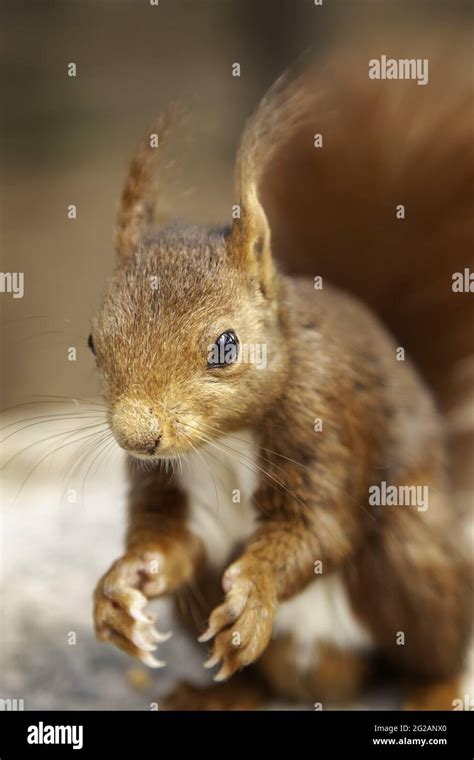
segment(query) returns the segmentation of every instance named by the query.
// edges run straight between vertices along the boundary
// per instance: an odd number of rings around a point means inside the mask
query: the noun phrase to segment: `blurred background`
[[[121,551],[124,510],[124,484],[119,450],[87,448],[91,439],[65,436],[79,425],[94,424],[101,409],[94,404],[99,392],[93,359],[86,346],[90,322],[113,266],[113,235],[117,200],[131,154],[157,113],[177,98],[189,110],[172,173],[179,181],[162,190],[168,214],[203,223],[228,221],[233,197],[232,171],[236,147],[245,120],[272,81],[308,47],[321,51],[336,36],[356,25],[375,26],[380,21],[419,19],[442,25],[470,19],[470,2],[373,0],[344,2],[304,0],[162,0],[155,7],[147,0],[5,0],[1,3],[2,53],[2,89],[0,237],[3,272],[24,272],[26,292],[21,300],[2,293],[1,390],[4,410],[1,564],[1,665],[0,698],[23,698],[25,709],[146,709],[180,677],[204,680],[201,664],[205,653],[197,654],[179,630],[162,651],[170,666],[157,674],[138,666],[114,649],[95,643],[91,619],[91,594],[98,577]],[[397,705],[399,697],[385,690],[352,707],[380,708]],[[232,77],[232,63],[241,63],[241,78]],[[68,77],[68,63],[76,63],[77,77]],[[74,203],[78,218],[68,219],[67,208]],[[49,457],[57,444],[68,444]],[[69,361],[71,347],[76,351],[75,361]]]

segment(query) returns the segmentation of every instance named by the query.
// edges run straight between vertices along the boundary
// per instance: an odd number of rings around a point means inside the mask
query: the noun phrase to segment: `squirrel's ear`
[[[271,253],[271,242],[270,229],[265,212],[259,200],[255,185],[251,185],[241,205],[241,216],[234,221],[227,245],[229,254],[241,269],[246,271],[250,276],[258,279],[262,292],[269,298],[273,297],[275,290],[275,280],[276,274]]]
[[[167,142],[171,127],[175,125],[177,113],[177,104],[172,104],[167,110],[156,119],[149,134],[143,139],[133,158],[123,187],[118,210],[115,239],[115,245],[117,254],[121,260],[130,256],[150,229],[158,224],[158,216],[157,201],[159,194],[154,182],[154,175],[158,167],[163,164],[163,142]]]

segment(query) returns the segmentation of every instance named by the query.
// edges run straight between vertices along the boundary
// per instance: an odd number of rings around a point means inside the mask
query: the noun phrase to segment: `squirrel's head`
[[[131,454],[140,458],[173,458],[223,434],[252,422],[280,388],[286,360],[278,295],[279,284],[271,259],[268,228],[264,214],[256,208],[227,230],[172,227],[161,232],[149,242],[142,242],[122,257],[92,328],[89,345],[96,357],[109,409],[109,421],[117,442]]]

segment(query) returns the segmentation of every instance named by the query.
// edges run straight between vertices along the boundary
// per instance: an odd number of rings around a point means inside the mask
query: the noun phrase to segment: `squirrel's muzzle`
[[[147,457],[156,454],[159,448],[162,435],[160,425],[151,405],[136,399],[122,399],[115,405],[111,417],[111,425],[114,436],[121,447],[133,455]]]

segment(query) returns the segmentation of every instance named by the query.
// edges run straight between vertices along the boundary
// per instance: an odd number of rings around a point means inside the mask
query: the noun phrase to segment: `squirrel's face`
[[[154,243],[137,251],[118,268],[108,290],[101,310],[94,322],[89,345],[95,354],[109,408],[109,421],[117,443],[131,454],[140,458],[171,458],[255,420],[256,414],[274,395],[280,384],[285,361],[276,298],[263,293],[255,273],[239,265],[229,252],[225,234],[193,229],[163,233]]]

